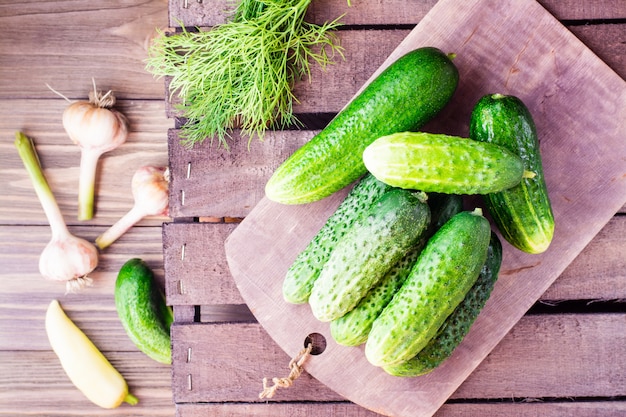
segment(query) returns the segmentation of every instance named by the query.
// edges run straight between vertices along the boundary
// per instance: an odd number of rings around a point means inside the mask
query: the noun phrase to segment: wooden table
[[[142,69],[147,47],[156,27],[184,25],[210,26],[223,21],[223,3],[172,0],[157,2],[25,2],[0,5],[0,19],[4,33],[0,41],[1,149],[0,272],[3,284],[0,294],[0,352],[5,376],[0,389],[0,415],[101,415],[254,416],[333,415],[367,416],[377,415],[340,397],[306,373],[270,401],[258,399],[262,378],[287,375],[289,358],[255,320],[236,289],[224,257],[223,241],[262,196],[262,185],[274,166],[313,134],[310,130],[284,132],[263,143],[253,143],[251,152],[235,145],[230,154],[203,146],[188,150],[179,145],[170,103],[164,102],[165,88]],[[626,210],[624,206],[439,411],[436,416],[486,415],[495,416],[620,416],[626,414],[625,308],[626,290]],[[22,129],[36,140],[45,171],[72,232],[92,240],[133,205],[128,189],[134,168],[142,164],[171,165],[171,218],[146,219],[102,254],[93,287],[79,295],[65,295],[60,285],[42,280],[37,270],[37,257],[51,236],[43,213],[12,144],[14,131]],[[349,10],[343,0],[317,0],[310,8],[311,20],[322,21],[348,11],[340,35],[347,56],[325,73],[313,72],[313,84],[299,83],[295,89],[302,102],[296,109],[310,129],[319,129],[338,111],[436,2],[432,0],[354,2]],[[120,109],[130,117],[132,131],[128,143],[101,159],[96,217],[90,222],[75,220],[78,153],[61,128],[60,117],[66,103],[46,89],[46,82],[72,99],[84,98],[91,87],[92,76],[102,88],[116,90]],[[58,298],[77,322],[128,379],[131,390],[140,398],[140,405],[109,411],[92,406],[68,381],[47,342],[43,328],[43,313],[51,298]],[[112,291],[118,269],[130,257],[144,257],[165,286],[176,316],[173,333],[174,364],[170,367],[158,365],[136,350],[125,334],[115,313]],[[622,77],[626,78],[626,4],[609,0],[540,0],[541,4]],[[219,171],[219,181],[211,181]]]

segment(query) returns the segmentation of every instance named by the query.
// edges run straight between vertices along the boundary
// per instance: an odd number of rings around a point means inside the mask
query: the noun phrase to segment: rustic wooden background
[[[5,375],[0,384],[0,415],[93,416],[107,415],[162,416],[238,415],[275,416],[376,415],[342,399],[306,374],[268,404],[258,399],[262,377],[285,376],[289,359],[261,328],[241,300],[228,271],[223,252],[223,240],[259,199],[259,184],[241,183],[242,171],[263,177],[268,162],[278,160],[312,133],[284,132],[280,140],[254,144],[250,154],[235,149],[229,154],[203,145],[188,151],[178,144],[176,123],[163,80],[156,80],[144,70],[145,52],[156,27],[176,26],[179,20],[186,25],[210,26],[223,20],[224,4],[206,0],[166,0],[89,2],[32,0],[21,2],[0,1],[0,136],[0,274],[3,284],[0,294],[0,359]],[[494,416],[617,416],[626,414],[625,332],[626,328],[626,211],[624,207],[443,407],[437,416],[487,415]],[[45,218],[12,144],[14,132],[20,128],[35,139],[47,175],[72,232],[92,240],[133,205],[128,186],[135,167],[141,164],[170,165],[173,173],[171,201],[172,218],[146,219],[102,254],[94,286],[80,295],[65,295],[59,285],[42,280],[37,270],[37,257],[51,236]],[[309,12],[315,22],[347,12],[340,35],[347,57],[325,73],[313,72],[313,83],[300,82],[295,91],[304,99],[298,109],[310,129],[318,129],[338,111],[436,1],[432,0],[355,1],[349,10],[343,0],[315,0]],[[100,165],[96,218],[88,222],[76,221],[76,193],[79,152],[64,133],[59,120],[66,103],[47,90],[46,83],[73,99],[85,98],[93,76],[101,88],[115,90],[120,108],[131,120],[131,135],[126,145],[104,156]],[[127,378],[132,391],[140,398],[140,405],[111,411],[98,409],[81,396],[65,377],[47,342],[43,326],[44,311],[51,298],[58,298],[77,322]],[[135,349],[117,320],[112,293],[115,277],[122,264],[131,257],[142,257],[153,267],[175,307],[174,366],[157,365]],[[622,77],[626,79],[626,3],[609,0],[543,0],[539,1]],[[196,182],[196,178],[215,178],[210,184]]]

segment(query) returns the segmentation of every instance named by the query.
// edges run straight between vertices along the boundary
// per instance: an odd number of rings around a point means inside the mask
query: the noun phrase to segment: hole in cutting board
[[[305,338],[304,343],[304,347],[308,347],[309,343],[313,346],[310,353],[312,355],[318,355],[324,352],[326,348],[326,341],[325,337],[321,334],[317,333],[311,333]]]

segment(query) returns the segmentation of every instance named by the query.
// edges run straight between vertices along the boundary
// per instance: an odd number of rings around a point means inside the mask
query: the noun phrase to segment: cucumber
[[[457,195],[428,195],[428,202],[431,212],[431,223],[427,232],[409,252],[395,265],[391,269],[379,283],[369,291],[365,297],[350,311],[340,318],[333,320],[330,324],[331,335],[337,343],[347,346],[355,346],[365,343],[373,322],[388,303],[409,274],[427,240],[437,229],[454,215],[462,210],[462,198]]]
[[[486,260],[475,283],[465,296],[463,300],[446,320],[434,338],[414,357],[405,362],[396,365],[392,365],[382,368],[388,373],[395,376],[410,377],[423,375],[432,371],[448,358],[465,337],[490,296],[498,276],[502,260],[502,245],[496,234],[492,232]]]
[[[406,190],[395,189],[386,193],[375,202],[370,209],[361,216],[337,244],[332,252],[330,257],[313,286],[309,300],[310,306],[315,317],[321,321],[328,322],[342,316],[352,309],[384,276],[418,241],[430,222],[430,211],[425,201],[425,195],[413,193]]]
[[[544,176],[537,131],[530,112],[523,102],[517,97],[497,94],[483,96],[473,109],[470,124],[470,137],[475,140],[504,146],[521,157],[525,170],[533,172],[535,176],[531,178],[525,178],[517,186],[501,192],[489,194],[484,197],[487,208],[504,239],[520,250],[532,254],[543,253],[549,246],[553,237],[555,223]]]
[[[429,46],[411,51],[395,61],[362,90],[325,128],[288,158],[272,175],[265,187],[266,196],[271,200],[285,204],[302,204],[319,200],[350,184],[367,172],[360,157],[366,146],[381,136],[396,132],[418,129],[437,114],[450,100],[458,84],[458,71],[448,56],[438,49]]]
[[[166,305],[165,297],[156,284],[153,272],[143,260],[135,258],[129,260],[123,265],[118,274],[115,285],[115,303],[118,315],[125,330],[129,337],[138,349],[157,362],[171,364],[171,351],[170,326],[173,320],[172,309]]]
[[[419,132],[401,132],[379,138],[366,148],[363,154],[363,160],[368,170],[381,181],[395,187],[432,192],[458,194],[486,194],[509,188],[519,184],[525,172],[521,158],[512,152],[500,146],[448,135]]]
[[[358,217],[364,212],[381,196],[393,188],[379,181],[370,174],[366,174],[353,188],[303,251],[299,253],[287,272],[283,282],[282,290],[285,301],[296,304],[307,303],[313,285],[336,243],[347,231]]]
[[[455,215],[433,235],[420,255],[409,276],[390,302],[374,322],[365,345],[365,353],[368,361],[376,366],[387,366],[406,361],[416,355],[435,335],[446,319],[463,299],[475,282],[486,259],[491,233],[489,222],[483,217],[480,208],[470,212],[465,211]]]

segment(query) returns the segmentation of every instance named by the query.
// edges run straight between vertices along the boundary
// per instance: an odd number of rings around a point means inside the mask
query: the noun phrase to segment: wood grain
[[[139,404],[134,407],[125,404],[114,410],[107,410],[95,406],[80,393],[69,380],[53,351],[0,351],[0,361],[3,365],[3,377],[0,383],[0,415],[12,416],[25,415],[32,415],[56,417],[68,417],[72,416],[91,417],[133,415],[131,416],[146,415],[158,417],[172,417],[176,411],[172,398],[169,367],[158,363],[146,357],[143,353],[135,351],[128,352],[118,351],[104,351],[107,358],[127,380],[131,392],[139,398]]]
[[[535,2],[509,2],[475,1],[462,4],[441,0],[386,61],[387,65],[406,52],[421,45],[432,45],[455,52],[461,80],[458,91],[450,104],[430,128],[452,134],[466,131],[472,105],[484,94],[495,91],[517,95],[528,105],[540,131],[546,177],[558,226],[550,250],[539,256],[523,254],[505,245],[504,261],[499,280],[490,300],[463,343],[450,360],[423,379],[409,381],[391,377],[369,365],[361,353],[329,344],[323,361],[307,363],[307,371],[345,397],[375,411],[390,415],[433,414],[622,206],[626,199],[626,157],[620,144],[626,133],[626,83]],[[288,306],[282,299],[280,279],[293,259],[337,205],[342,196],[334,197],[303,207],[282,206],[263,199],[226,241],[226,251],[230,269],[243,297],[262,325],[289,355],[295,355],[305,335],[316,331],[330,339],[328,328],[315,320],[306,306]],[[336,368],[343,363],[352,363],[350,372],[337,375]],[[576,133],[582,131],[599,140],[591,143]],[[521,28],[513,36],[509,27]],[[583,224],[579,219],[582,212],[587,216]],[[289,317],[290,326],[285,326],[285,317]],[[285,238],[277,243],[276,234]]]
[[[512,401],[493,403],[460,403],[446,404],[436,413],[434,417],[456,417],[479,416],[502,417],[526,417],[531,416],[554,417],[620,417],[626,412],[626,403],[620,400],[608,401],[561,401],[544,403],[530,399],[526,401]],[[177,417],[200,417],[208,415],[219,417],[283,417],[300,416],[315,417],[340,416],[363,417],[373,417],[381,415],[362,408],[350,403],[290,403],[274,404],[270,407],[264,404],[245,404],[180,404],[177,408]]]
[[[40,204],[36,199],[32,184],[13,144],[16,131],[21,130],[33,139],[47,179],[68,224],[111,225],[126,211],[131,209],[134,202],[131,192],[131,179],[136,169],[144,165],[167,166],[167,130],[173,126],[173,121],[165,118],[163,101],[138,100],[120,100],[116,107],[129,118],[130,132],[127,141],[118,148],[103,155],[98,162],[95,214],[93,219],[87,222],[79,222],[76,217],[77,209],[78,178],[80,161],[80,149],[70,141],[62,125],[62,114],[68,103],[61,99],[52,98],[43,104],[39,99],[0,100],[0,114],[13,114],[10,118],[0,118],[0,135],[4,138],[0,143],[0,183],[4,184],[4,192],[0,194],[0,224],[47,224]],[[152,218],[142,221],[141,225],[159,225],[168,218]]]
[[[561,315],[532,315],[524,317],[514,328],[451,396],[454,401],[474,399],[540,398],[576,398],[623,395],[626,381],[626,366],[621,358],[626,354],[624,327],[626,318],[625,314],[601,314],[581,315],[565,314]],[[281,350],[258,323],[223,323],[201,325],[174,325],[174,353],[177,364],[173,373],[174,396],[177,403],[226,402],[340,401],[344,399],[305,373],[287,389],[279,389],[272,400],[258,398],[264,377],[287,376],[290,357]],[[346,383],[367,385],[368,381],[349,381],[353,363],[347,362],[335,370]],[[325,361],[325,352],[308,358],[306,367]],[[546,368],[557,370],[549,376],[545,374]],[[361,347],[350,349],[362,351]],[[190,374],[192,383],[189,388]],[[304,339],[298,343],[304,345]]]
[[[163,82],[156,79],[144,69],[148,45],[156,33],[155,28],[167,26],[167,0],[151,0],[136,2],[124,0],[107,2],[73,1],[47,1],[31,0],[18,3],[4,2],[0,5],[0,25],[3,29],[3,35],[0,40],[0,96],[4,99],[29,98],[49,99],[51,95],[45,84],[49,84],[72,99],[82,98],[92,87],[92,76],[101,88],[114,89],[120,99],[151,99],[162,100],[164,95]]]

